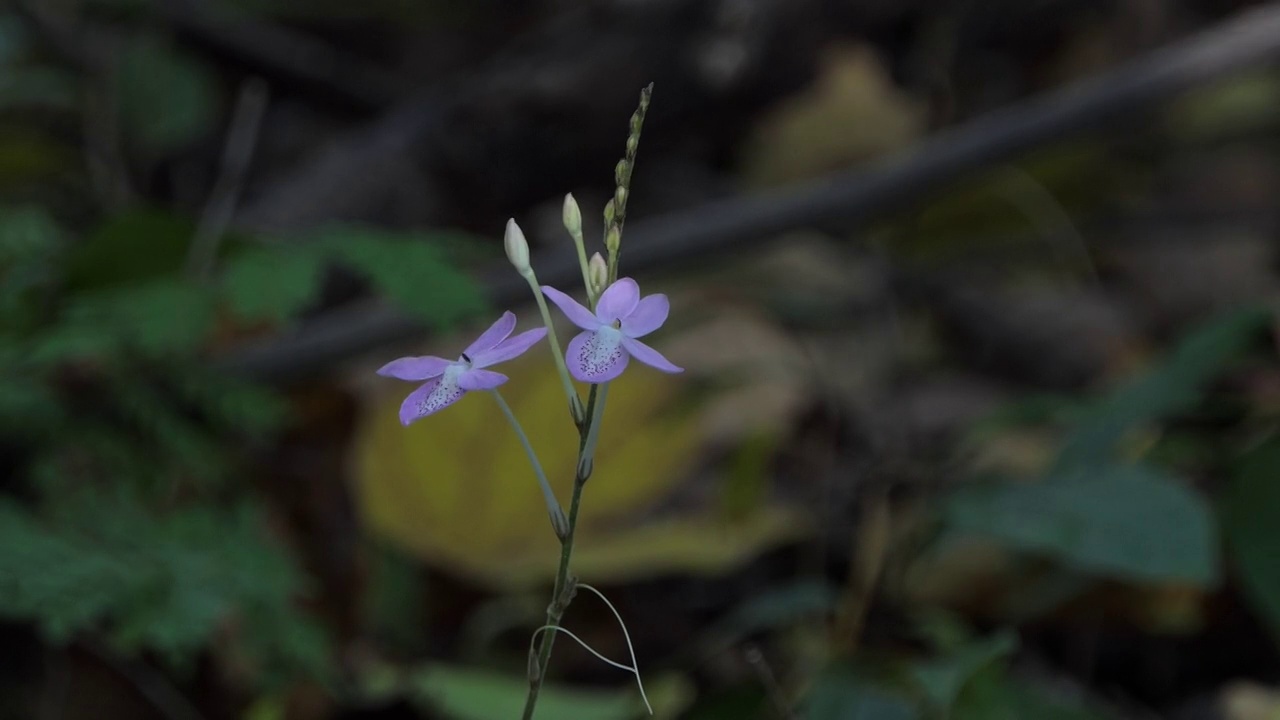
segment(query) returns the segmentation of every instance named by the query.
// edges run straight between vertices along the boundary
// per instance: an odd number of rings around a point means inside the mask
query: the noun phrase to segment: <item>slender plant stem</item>
[[[607,397],[608,384],[593,385],[589,394],[586,415],[587,419],[580,430],[580,446],[578,463],[568,517],[568,530],[562,539],[561,555],[553,589],[552,599],[548,607],[545,626],[559,626],[573,595],[569,568],[573,550],[582,492],[594,464],[594,454]],[[556,632],[542,634],[536,659],[536,672],[531,678],[522,720],[532,720],[551,655]]]
[[[530,270],[525,277],[534,296],[544,323],[548,330],[547,337],[570,408],[576,423],[586,415],[579,415],[582,408],[581,401],[571,381],[546,301],[534,273]]]
[[[550,486],[542,467],[526,435],[511,409],[497,389],[492,389],[491,393],[518,437],[538,480],[553,525],[558,535],[563,534],[568,526],[566,522],[563,510]]]
[[[576,233],[571,233],[576,249],[582,276],[585,291],[589,300],[594,308],[595,294],[592,289],[589,274],[589,264],[585,248],[585,243],[583,234],[580,227]]]

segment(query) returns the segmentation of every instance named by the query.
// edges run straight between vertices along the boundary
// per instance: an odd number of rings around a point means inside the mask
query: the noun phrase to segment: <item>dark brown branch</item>
[[[819,182],[775,193],[716,202],[692,210],[635,222],[628,230],[624,254],[628,273],[700,257],[729,248],[740,249],[793,229],[831,221],[860,221],[910,202],[961,174],[998,163],[1052,140],[1092,130],[1113,119],[1149,107],[1191,87],[1236,71],[1280,60],[1280,1],[1259,7],[1096,78],[1011,106],[930,138],[907,153],[868,169],[835,174]],[[221,368],[263,379],[295,379],[380,344],[405,338],[420,330],[420,325],[406,315],[377,302],[367,301],[340,308],[293,331],[237,350],[219,360]],[[524,283],[505,263],[482,278],[495,305],[517,303],[529,291]],[[536,258],[540,280],[549,284],[571,282],[578,272],[572,247],[566,242],[563,249]]]

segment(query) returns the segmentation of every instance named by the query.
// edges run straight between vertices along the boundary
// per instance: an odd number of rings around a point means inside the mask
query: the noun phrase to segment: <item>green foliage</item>
[[[457,720],[488,720],[518,716],[524,704],[528,689],[528,678],[454,666],[432,665],[413,673],[407,680],[411,696],[421,706],[438,710]],[[549,718],[573,718],[577,720],[629,720],[644,710],[639,700],[633,694],[568,688],[545,684],[539,696],[538,716]]]
[[[804,717],[808,720],[916,720],[922,717],[914,702],[900,694],[888,691],[868,682],[857,673],[845,668],[832,668],[818,678],[807,699]]]
[[[175,277],[182,269],[190,240],[197,229],[193,219],[150,208],[133,208],[107,219],[79,242],[66,259],[67,285],[77,292],[125,286],[131,284]]]
[[[229,263],[224,278],[224,291],[231,309],[238,316],[247,320],[267,320],[280,322],[298,313],[314,298],[320,285],[325,258],[314,246],[288,250],[264,248],[253,249],[238,256]]]
[[[199,349],[207,339],[215,318],[215,299],[209,289],[174,279],[161,279],[137,286],[88,294],[79,298],[68,310],[68,321],[75,324],[104,327],[113,335],[143,354],[154,356],[191,353]]]
[[[1270,321],[1271,313],[1260,309],[1249,309],[1225,314],[1197,329],[1184,338],[1167,358],[1141,377],[1105,398],[1083,417],[1076,431],[1070,436],[1059,454],[1057,465],[1061,470],[1079,468],[1109,462],[1126,433],[1138,427],[1186,410],[1200,399],[1206,386],[1221,374],[1230,363],[1238,359]]]
[[[35,622],[49,638],[60,642],[87,631],[103,631],[119,648],[132,654],[142,650],[156,651],[175,663],[184,664],[211,641],[212,635],[232,622],[242,624],[250,652],[261,662],[292,661],[295,667],[319,668],[322,648],[315,629],[288,610],[303,582],[293,564],[263,537],[261,520],[245,507],[225,511],[204,507],[160,514],[148,510],[137,497],[126,493],[80,492],[55,496],[47,513],[36,515],[9,500],[0,503],[0,616]]]
[[[1049,690],[1036,683],[1009,674],[1004,668],[993,667],[980,672],[970,681],[949,715],[953,720],[1022,720],[1030,718],[1037,720],[1107,720],[1116,716],[1087,699]]]
[[[946,656],[917,663],[911,669],[911,675],[930,706],[943,713],[953,707],[966,685],[981,671],[1006,658],[1016,649],[1017,640],[1011,632],[1005,631],[983,640],[966,644]]]
[[[349,227],[331,229],[317,239],[339,258],[365,274],[377,288],[403,308],[435,327],[449,327],[480,312],[485,306],[479,287],[451,266],[445,253],[427,238],[406,237],[373,229]]]
[[[1026,484],[1009,483],[963,489],[948,502],[945,513],[952,529],[988,535],[1014,548],[1045,555],[1085,571],[1127,579],[1150,581],[1183,581],[1206,586],[1216,582],[1219,575],[1216,533],[1211,513],[1201,498],[1178,481],[1148,467],[1113,465],[1050,481]]]
[[[122,123],[133,145],[145,155],[154,158],[182,149],[211,130],[219,102],[216,80],[210,71],[196,59],[149,36],[137,36],[124,46],[119,57],[116,92],[119,100]]]
[[[1280,443],[1273,439],[1243,457],[1223,501],[1222,515],[1231,554],[1246,596],[1280,639],[1280,558],[1280,469]]]

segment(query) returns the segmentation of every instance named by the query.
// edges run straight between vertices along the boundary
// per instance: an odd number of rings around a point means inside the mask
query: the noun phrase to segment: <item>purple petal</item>
[[[459,386],[455,378],[451,374],[443,377],[431,379],[408,395],[400,408],[400,419],[403,425],[407,426],[413,422],[432,414],[452,404],[462,397],[466,391]]]
[[[629,315],[636,309],[640,295],[638,285],[632,278],[622,278],[617,280],[603,292],[597,302],[596,309],[596,315],[600,322],[610,324]]]
[[[472,366],[476,368],[486,367],[513,359],[522,354],[545,337],[547,333],[546,327],[529,330],[503,341],[493,348],[472,357]]]
[[[377,371],[377,375],[408,381],[421,381],[430,379],[441,375],[452,362],[436,356],[421,356],[419,357],[405,357],[389,362]]]
[[[460,374],[457,381],[460,388],[469,391],[494,389],[508,381],[508,377],[498,372],[480,369],[471,369]]]
[[[542,286],[543,294],[555,304],[566,316],[572,323],[585,330],[593,330],[600,326],[600,321],[585,307],[569,296],[549,286]]]
[[[472,358],[493,348],[509,336],[516,325],[516,317],[512,312],[508,311],[497,321],[462,352]]]
[[[654,368],[667,373],[681,373],[683,369],[671,363],[657,351],[636,339],[623,337],[621,343],[626,350],[639,361]]]
[[[621,329],[624,335],[633,338],[642,337],[661,327],[668,317],[670,307],[668,297],[663,294],[655,294],[641,299],[633,311],[627,316],[622,319]]]
[[[609,381],[621,374],[628,364],[628,355],[622,345],[623,338],[620,332],[610,327],[606,327],[596,331],[586,331],[579,334],[569,342],[566,352],[566,364],[571,375],[579,381],[596,384]]]

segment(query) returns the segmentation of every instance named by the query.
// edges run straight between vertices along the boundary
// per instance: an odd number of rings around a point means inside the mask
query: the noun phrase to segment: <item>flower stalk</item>
[[[576,591],[576,580],[570,573],[570,569],[582,492],[594,469],[594,457],[607,398],[610,377],[580,378],[592,383],[585,410],[579,423],[579,454],[568,515],[568,532],[561,539],[561,555],[544,625],[558,627]],[[608,305],[603,297],[617,279],[618,255],[625,216],[627,198],[641,130],[652,92],[651,84],[641,91],[639,106],[631,118],[625,156],[615,169],[616,192],[605,208],[605,238],[608,257],[606,279],[598,292],[592,289],[591,265],[579,243],[579,257],[587,290],[589,310],[584,307],[575,324],[594,326],[602,305]],[[531,657],[529,666],[538,668],[536,673],[530,673],[530,686],[521,720],[532,720],[557,633],[542,633],[536,657]],[[566,314],[574,312],[573,302],[553,289],[551,297]],[[585,331],[575,338],[575,349],[581,350],[588,335],[599,334],[600,328],[589,331]],[[547,311],[542,291],[535,287],[535,296],[544,315]],[[634,311],[640,300],[637,287],[634,303],[628,301],[628,316]],[[666,317],[664,296],[661,309],[662,321]],[[630,293],[631,285],[623,285],[619,288]],[[561,369],[567,382],[568,372],[561,363]],[[577,374],[584,375],[582,367],[576,367]],[[555,340],[548,321],[549,335]]]

